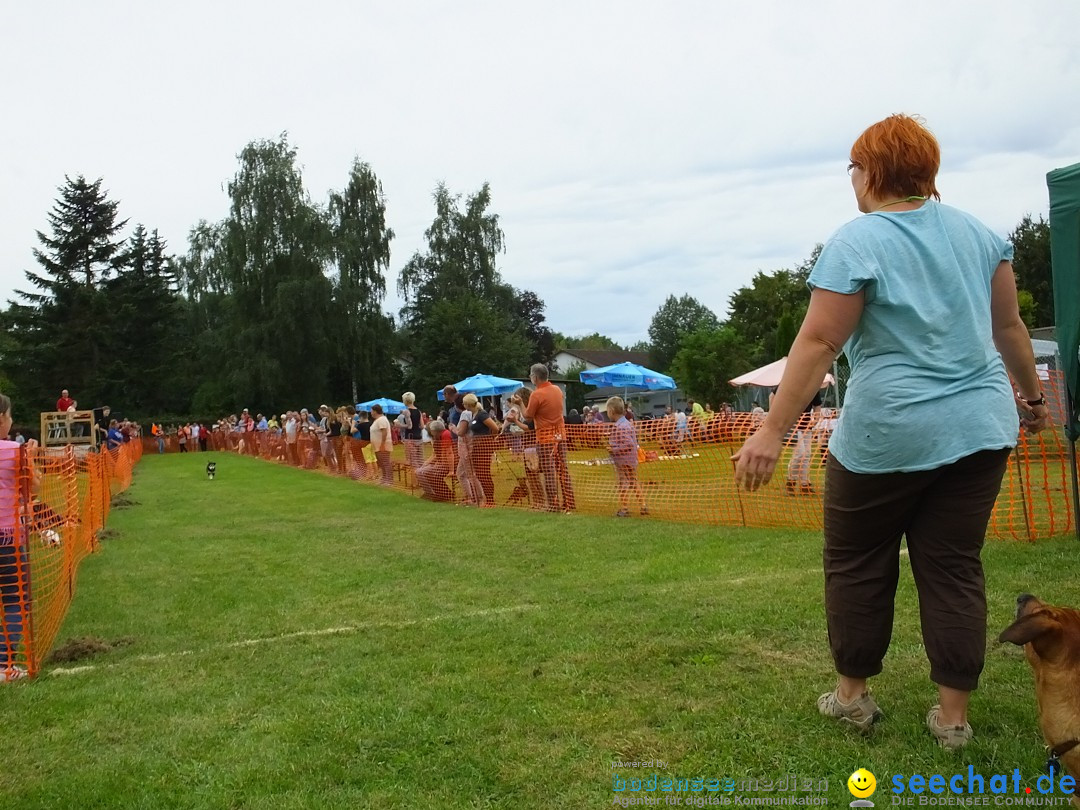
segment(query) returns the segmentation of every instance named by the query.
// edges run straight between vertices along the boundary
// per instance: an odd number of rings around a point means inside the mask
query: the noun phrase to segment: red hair
[[[879,199],[917,195],[941,200],[934,181],[940,165],[940,147],[935,137],[926,127],[922,117],[895,114],[867,128],[851,147],[851,162],[862,169],[866,178],[868,192]]]

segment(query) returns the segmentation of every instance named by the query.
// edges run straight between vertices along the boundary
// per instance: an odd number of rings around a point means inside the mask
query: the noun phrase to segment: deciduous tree
[[[426,252],[417,252],[402,269],[397,287],[406,302],[400,314],[410,368],[408,380],[417,392],[433,392],[440,386],[480,371],[510,377],[523,376],[535,349],[527,334],[528,320],[508,306],[508,291],[496,267],[496,256],[503,248],[504,238],[496,215],[488,211],[492,197],[487,183],[475,194],[468,197],[464,204],[441,183],[434,194],[436,213],[433,223],[425,232],[428,245]]]
[[[754,346],[748,346],[740,335],[731,327],[724,326],[716,329],[700,329],[684,337],[682,344],[670,368],[670,373],[682,390],[695,399],[715,404],[731,399],[733,389],[727,381],[751,369]]]
[[[369,164],[355,160],[346,187],[342,192],[333,192],[330,197],[329,211],[333,258],[338,269],[334,282],[335,322],[338,350],[353,403],[359,400],[361,387],[381,389],[389,385],[393,359],[392,354],[394,330],[393,322],[381,311],[386,292],[385,274],[390,263],[390,243],[395,234],[386,224],[386,207],[382,186]]]
[[[236,407],[247,402],[301,403],[329,397],[328,371],[332,354],[332,336],[328,327],[331,311],[331,283],[325,272],[331,254],[329,229],[322,213],[312,204],[304,188],[295,150],[283,135],[276,141],[253,141],[239,155],[239,169],[227,188],[232,205],[222,228],[222,267],[231,299],[227,352],[219,358]]]
[[[730,297],[728,317],[725,323],[733,328],[747,347],[756,347],[752,362],[756,365],[761,365],[777,358],[772,355],[776,347],[776,336],[780,318],[787,312],[796,325],[801,324],[808,306],[810,294],[805,283],[822,247],[819,243],[813,250],[811,256],[792,270],[781,269],[768,274],[760,271],[753,278],[751,284],[740,289]]]
[[[798,327],[790,311],[785,311],[781,316],[777,323],[774,341],[774,359],[778,359],[787,355],[793,343],[798,331]]]
[[[185,353],[183,307],[177,292],[177,275],[165,243],[156,230],[148,233],[143,225],[138,224],[123,251],[114,276],[104,282],[104,290],[113,325],[109,337],[109,350],[102,371],[110,400],[129,414],[180,412],[186,410],[190,397],[187,374],[189,370],[181,360]]]
[[[715,330],[719,324],[716,315],[707,307],[688,294],[677,298],[671,294],[653,316],[648,332],[651,345],[650,361],[655,370],[667,372],[679,349],[684,337],[700,329]]]
[[[581,336],[567,336],[555,331],[554,338],[558,350],[604,350],[623,351],[623,347],[612,339],[597,332]]]
[[[1030,215],[1026,215],[1009,236],[1014,248],[1013,264],[1019,289],[1028,291],[1032,296],[1034,307],[1032,326],[1052,326],[1055,322],[1054,302],[1049,223],[1040,216],[1037,221],[1033,221]]]

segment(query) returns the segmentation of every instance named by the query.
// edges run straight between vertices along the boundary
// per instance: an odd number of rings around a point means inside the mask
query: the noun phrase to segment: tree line
[[[470,195],[454,194],[442,183],[433,192],[434,218],[425,233],[426,247],[409,258],[395,282],[405,306],[395,316],[384,311],[393,231],[387,224],[384,189],[370,165],[355,159],[342,188],[315,202],[306,191],[295,149],[284,134],[277,139],[252,141],[239,155],[236,173],[226,186],[230,210],[220,222],[199,221],[190,231],[185,253],[173,255],[156,229],[139,222],[130,228],[100,180],[66,177],[33,253],[38,268],[24,273],[28,284],[0,315],[0,390],[13,396],[24,416],[53,408],[60,388],[70,389],[82,408],[109,403],[125,415],[145,419],[211,418],[246,406],[257,409],[360,400],[412,389],[422,396],[479,370],[510,377],[523,377],[532,362],[551,364],[559,349],[622,349],[605,335],[564,336],[546,326],[545,304],[535,292],[505,283],[496,264],[505,242],[487,183]],[[810,299],[805,283],[820,247],[794,268],[761,273],[730,297],[725,320],[690,295],[668,297],[648,326],[649,339],[624,348],[649,352],[652,368],[672,374],[688,395],[716,403],[730,398],[729,378],[786,354]],[[1012,234],[1024,319],[1031,325],[1053,323],[1048,223],[1025,217]]]

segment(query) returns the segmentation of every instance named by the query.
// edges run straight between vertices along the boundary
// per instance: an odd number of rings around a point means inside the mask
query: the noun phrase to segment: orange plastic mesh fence
[[[716,414],[703,423],[692,419],[684,432],[671,420],[640,420],[635,425],[640,452],[636,470],[614,463],[609,448],[610,425],[567,426],[563,443],[537,446],[534,433],[509,434],[452,442],[441,458],[430,441],[397,442],[382,468],[367,443],[345,437],[321,440],[312,433],[301,433],[295,444],[287,444],[282,435],[213,432],[207,441],[211,450],[237,452],[395,487],[432,500],[537,509],[573,509],[579,512],[610,515],[625,509],[629,516],[691,523],[732,526],[822,529],[821,501],[828,436],[835,422],[824,418],[792,431],[772,482],[757,493],[746,493],[735,486],[731,456],[754,427],[754,415],[738,412],[728,419]],[[1065,534],[1074,530],[1068,466],[1068,445],[1059,427],[1030,438],[1024,433],[1011,457],[988,530],[988,537],[1028,540]],[[1053,371],[1043,390],[1059,423],[1063,387],[1060,375]],[[156,439],[146,439],[146,452],[156,452]],[[167,449],[178,450],[174,436]]]
[[[97,534],[107,519],[111,495],[130,486],[132,468],[143,452],[140,443],[131,442],[114,451],[98,453],[77,452],[72,446],[59,450],[0,448],[0,664],[0,680],[6,681],[22,675],[35,676],[54,641],[73,596],[77,568],[85,556],[98,548]]]

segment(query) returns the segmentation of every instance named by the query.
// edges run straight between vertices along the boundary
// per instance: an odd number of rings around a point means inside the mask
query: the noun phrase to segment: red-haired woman
[[[1010,244],[971,215],[941,204],[935,182],[940,160],[939,144],[920,119],[896,114],[867,128],[850,149],[850,182],[861,216],[841,227],[826,243],[808,279],[812,301],[791,351],[779,392],[762,426],[735,455],[737,481],[751,492],[771,480],[784,438],[842,347],[851,364],[851,376],[843,409],[830,444],[824,500],[825,611],[839,686],[818,699],[819,712],[867,731],[882,714],[867,690],[867,679],[879,673],[891,637],[901,538],[905,536],[919,599],[924,644],[939,697],[925,721],[940,745],[957,749],[973,736],[967,717],[969,694],[977,685],[985,657],[986,599],[980,554],[987,524],[1020,423],[1032,434],[1048,426],[1048,417],[1027,331],[1019,315]]]

